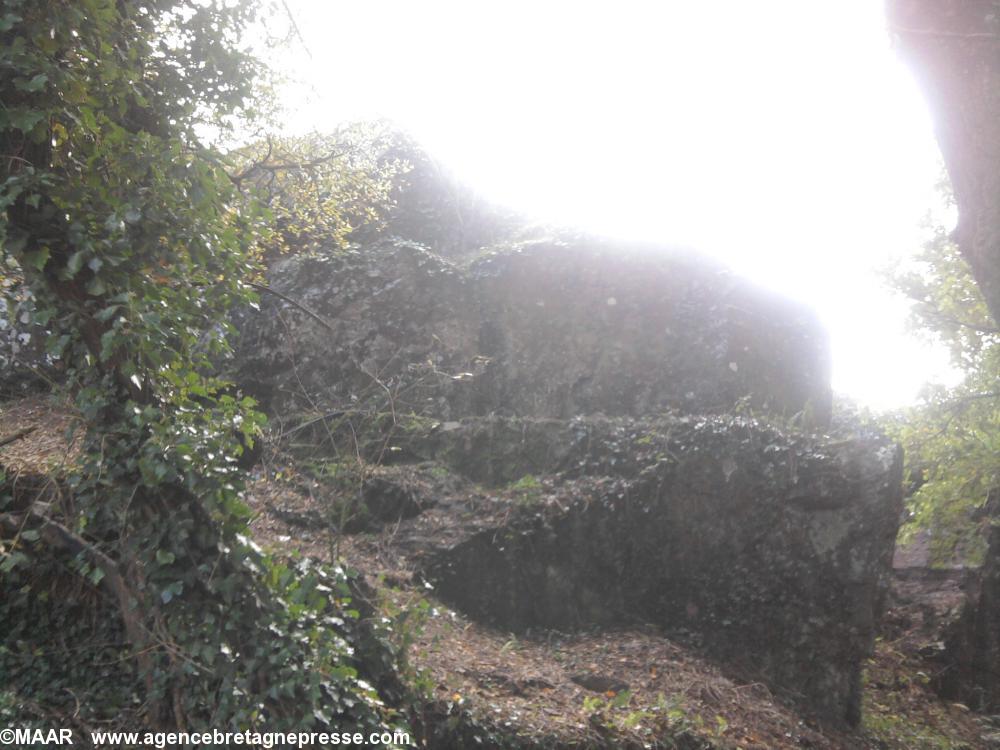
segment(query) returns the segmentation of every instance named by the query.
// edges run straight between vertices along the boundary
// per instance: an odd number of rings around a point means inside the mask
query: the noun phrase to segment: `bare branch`
[[[288,5],[286,0],[281,0],[283,6],[285,10],[293,29],[308,57],[312,60],[312,55],[301,33],[297,23]]]
[[[268,163],[272,154],[273,144],[268,138],[268,151],[262,159],[255,161],[236,174],[228,174],[229,178],[238,188],[251,175],[256,171],[270,172],[272,176],[280,172],[301,170],[308,171],[324,164],[347,155],[348,151],[344,150],[334,151],[316,158],[299,162],[284,162]]]
[[[253,282],[246,282],[252,287],[260,291],[269,293],[279,298],[292,305],[310,317],[332,333],[337,333],[336,329],[328,322],[316,313],[312,311],[293,299],[265,285]]]
[[[0,514],[0,528],[9,533],[20,533],[30,520],[42,538],[49,545],[83,557],[93,566],[100,569],[104,575],[100,584],[117,599],[122,620],[140,666],[148,681],[152,679],[152,665],[149,652],[149,635],[139,619],[140,608],[135,606],[140,599],[130,588],[117,563],[88,541],[61,524],[36,511],[30,509],[22,512],[12,512]]]
[[[21,430],[7,436],[0,438],[0,448],[18,440],[22,439],[36,430],[37,426],[32,426]]]

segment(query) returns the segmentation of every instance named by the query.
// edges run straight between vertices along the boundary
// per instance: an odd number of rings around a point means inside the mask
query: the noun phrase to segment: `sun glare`
[[[755,281],[815,306],[829,328],[833,345],[835,389],[876,409],[911,403],[923,381],[953,377],[943,352],[905,334],[905,306],[882,285],[879,272],[892,257],[903,256],[921,245],[921,218],[940,201],[932,188],[942,172],[929,118],[914,82],[892,51],[879,3],[866,0],[827,3],[775,0],[768,2],[535,2],[471,3],[287,0],[302,38],[279,62],[298,82],[287,87],[290,130],[328,129],[344,121],[386,116],[414,134],[431,152],[485,196],[543,219],[573,224],[604,234],[691,246],[718,257]]]

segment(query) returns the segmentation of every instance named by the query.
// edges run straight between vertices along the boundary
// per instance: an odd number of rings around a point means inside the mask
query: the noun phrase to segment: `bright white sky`
[[[904,332],[905,305],[884,288],[877,272],[891,257],[905,255],[920,245],[922,216],[939,202],[932,187],[940,174],[940,160],[926,107],[909,73],[891,49],[880,2],[873,0],[743,0],[639,2],[478,1],[287,0],[312,57],[297,43],[279,62],[303,83],[287,90],[292,130],[329,130],[342,121],[386,116],[411,132],[434,154],[484,195],[547,220],[578,225],[605,234],[692,246],[716,256],[757,281],[815,306],[832,334],[835,388],[872,408],[892,407],[912,402],[923,382],[949,376],[946,355]]]

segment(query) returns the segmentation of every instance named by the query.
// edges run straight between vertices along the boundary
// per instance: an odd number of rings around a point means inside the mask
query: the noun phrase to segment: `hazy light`
[[[293,130],[328,130],[341,121],[382,116],[404,125],[450,167],[487,196],[540,217],[579,225],[607,234],[694,246],[717,256],[760,283],[813,304],[829,327],[834,344],[834,387],[866,404],[882,408],[911,402],[923,381],[949,376],[945,354],[904,334],[905,305],[886,292],[876,272],[890,259],[919,247],[921,218],[937,201],[932,188],[941,171],[929,119],[914,82],[892,51],[878,2],[863,0],[826,3],[791,0],[712,2],[408,2],[287,0],[311,55],[298,45],[281,61],[302,83],[288,90]]]

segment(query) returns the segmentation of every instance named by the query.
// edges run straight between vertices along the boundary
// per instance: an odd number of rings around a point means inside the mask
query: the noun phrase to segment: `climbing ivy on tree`
[[[253,3],[214,0],[0,0],[0,246],[7,273],[21,277],[32,293],[35,324],[46,330],[49,351],[66,365],[67,385],[86,424],[81,457],[44,500],[8,479],[0,497],[0,620],[12,624],[0,645],[0,687],[15,691],[0,706],[54,705],[68,697],[46,687],[73,675],[69,695],[102,696],[85,714],[114,716],[126,709],[149,726],[175,729],[222,728],[383,727],[385,710],[374,687],[361,679],[355,650],[365,636],[352,579],[343,570],[274,562],[250,542],[236,458],[263,418],[212,373],[227,351],[227,312],[235,304],[252,304],[257,250],[267,236],[263,215],[225,168],[227,161],[198,134],[231,132],[255,117],[261,65],[240,41],[261,10]],[[57,662],[51,644],[66,636],[118,640],[116,678],[133,682],[105,686],[109,669],[79,670]],[[116,614],[112,624],[65,616],[89,596],[103,597]],[[73,597],[61,602],[53,595],[68,574],[77,582]],[[376,644],[375,660],[391,670],[392,654]]]

